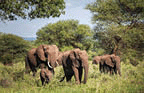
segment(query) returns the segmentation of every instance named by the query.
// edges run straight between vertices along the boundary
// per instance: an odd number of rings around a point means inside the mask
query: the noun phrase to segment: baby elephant
[[[53,72],[49,70],[47,69],[49,68],[42,68],[40,72],[40,77],[42,84],[42,85],[47,84],[49,83],[53,76]]]

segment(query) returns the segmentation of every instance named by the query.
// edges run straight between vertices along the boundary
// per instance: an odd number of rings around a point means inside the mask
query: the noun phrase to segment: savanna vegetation
[[[90,10],[93,15],[92,22],[97,25],[92,29],[87,25],[81,24],[76,20],[62,20],[52,24],[53,23],[49,24],[42,28],[38,30],[37,35],[37,40],[29,42],[18,36],[10,34],[0,33],[0,93],[22,92],[23,93],[40,93],[42,92],[57,93],[93,93],[143,93],[144,91],[144,43],[144,1],[142,0],[95,0],[97,1],[87,5],[86,9]],[[61,66],[55,69],[55,74],[53,79],[50,83],[42,87],[39,75],[40,69],[34,78],[31,72],[29,76],[29,74],[25,74],[25,64],[24,59],[27,51],[34,47],[41,45],[42,44],[54,44],[58,46],[60,51],[70,50],[74,48],[86,49],[89,57],[89,71],[88,80],[86,84],[76,85],[73,77],[71,82],[58,82],[64,74],[63,70]],[[54,5],[60,5],[55,9],[59,9],[58,13],[54,17],[59,15],[59,13],[61,14],[64,8],[64,4],[63,0],[58,0],[58,2],[54,2],[53,0],[49,0],[49,2],[44,1],[40,3],[39,0],[35,0],[33,3],[32,0],[27,0],[24,2],[17,0],[9,0],[13,2],[12,6],[5,0],[0,0],[4,4],[0,4],[0,9],[5,9],[1,12],[5,16],[1,16],[1,20],[12,20],[9,12],[13,13],[12,18],[15,18],[15,15],[25,18],[27,14],[18,14],[22,13],[23,9],[33,8],[37,10],[30,11],[31,16],[28,17],[33,18],[40,18],[52,16],[49,11],[54,12],[53,10],[47,10],[46,6],[50,4],[55,4],[51,6],[55,7]],[[112,75],[100,73],[98,66],[92,65],[92,57],[105,54],[111,54],[114,50],[115,54],[121,57],[121,68],[122,76],[116,75]],[[14,10],[6,11],[10,7],[17,7],[20,11],[15,14]],[[11,64],[11,66],[6,66],[6,64]],[[39,2],[40,6],[37,6]],[[46,9],[47,12],[43,11]],[[33,5],[37,7],[34,8]],[[39,7],[44,6],[45,7]]]

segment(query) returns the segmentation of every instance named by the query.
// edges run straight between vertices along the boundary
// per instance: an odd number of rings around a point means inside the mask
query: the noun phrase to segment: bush
[[[28,42],[26,41],[22,38],[18,36],[10,34],[2,34],[0,38],[0,57],[1,55],[0,60],[1,62],[6,65],[9,64],[11,64],[15,62],[19,62],[23,57],[27,51],[28,48],[30,47]]]

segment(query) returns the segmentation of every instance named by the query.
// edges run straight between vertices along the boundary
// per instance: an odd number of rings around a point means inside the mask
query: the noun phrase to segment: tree
[[[91,39],[92,35],[92,31],[88,25],[81,24],[77,24],[80,23],[76,20],[68,20],[64,21],[59,21],[56,23],[51,24],[51,23],[41,29],[37,32],[37,36],[36,45],[37,43],[44,44],[56,44],[60,49],[61,50],[69,50],[73,48],[79,48],[89,50],[92,44],[92,40]]]
[[[43,18],[48,18],[52,16],[53,17],[58,17],[62,14],[64,14],[65,3],[64,0],[0,0],[0,18],[2,21],[7,20],[17,20],[19,16],[20,17],[24,19],[29,18],[27,19]]]
[[[23,59],[28,49],[29,47],[30,49],[30,47],[29,43],[22,38],[18,36],[10,34],[3,34],[2,36],[1,34],[0,41],[0,60],[3,64],[8,65],[6,64],[11,64],[17,62],[18,62],[22,59]]]
[[[100,28],[96,25],[95,29],[95,33],[94,38],[95,38],[99,41],[100,45],[100,47],[104,48],[106,51],[106,53],[110,53],[111,50],[113,50],[116,52],[117,50],[121,50],[119,52],[123,58],[128,58],[134,60],[135,64],[136,62],[135,58],[136,59],[143,60],[143,56],[141,55],[144,55],[142,51],[143,51],[143,45],[144,37],[143,39],[144,33],[144,22],[143,24],[144,16],[144,7],[143,5],[144,1],[142,0],[97,0],[97,1],[87,5],[86,9],[90,10],[93,14],[92,21],[96,24],[98,23],[103,25],[98,25],[102,28],[101,29],[97,29]]]

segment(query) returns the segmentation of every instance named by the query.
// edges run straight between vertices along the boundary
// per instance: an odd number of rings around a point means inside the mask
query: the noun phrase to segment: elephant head
[[[71,51],[69,56],[72,61],[72,63],[73,67],[77,68],[82,67],[84,68],[84,83],[88,82],[87,81],[88,73],[88,56],[86,51],[85,50],[81,51],[81,50],[77,48],[78,49],[75,49]]]
[[[110,57],[113,63],[114,62],[117,63],[115,62],[120,62],[120,57],[119,56],[115,56],[113,53]]]
[[[40,78],[43,86],[45,83],[48,83],[52,80],[53,74],[54,73],[46,68],[42,68],[40,72]]]
[[[59,52],[58,54],[57,61],[56,61],[58,65],[62,65],[63,56],[63,52]]]
[[[101,60],[102,56],[95,56],[93,59],[92,64],[97,64],[95,65],[99,64],[100,60]]]
[[[36,53],[38,57],[41,61],[46,62],[47,60],[47,64],[49,68],[53,68],[56,67],[57,63],[56,65],[56,58],[57,60],[59,50],[56,45],[41,45],[37,48]]]
[[[112,67],[114,67],[114,63],[112,62],[110,57],[112,56],[110,55],[104,55],[103,57],[102,55],[101,62],[102,66],[104,63],[109,66]]]
[[[116,67],[116,71],[118,71],[119,75],[121,76],[121,71],[120,71],[120,57],[119,56],[112,55],[110,57],[112,61],[115,64]],[[116,73],[117,73],[117,72]]]

